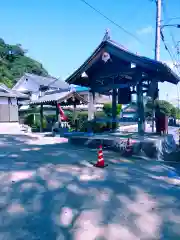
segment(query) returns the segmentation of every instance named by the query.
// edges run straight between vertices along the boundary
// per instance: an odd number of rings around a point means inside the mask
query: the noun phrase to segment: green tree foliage
[[[156,100],[153,105],[153,103],[151,99],[149,99],[146,104],[145,107],[145,111],[146,117],[152,117],[153,108],[157,105],[159,106],[160,110],[161,113],[166,115],[169,116],[176,118],[178,117],[178,112],[179,112],[177,108],[172,105],[172,104],[167,101],[163,100]]]
[[[112,117],[112,104],[110,103],[105,103],[103,107],[103,110],[105,114],[109,117]],[[121,104],[117,104],[117,110],[116,115],[117,117],[120,113],[122,108],[122,105]]]
[[[12,87],[21,76],[26,72],[31,73],[42,76],[48,76],[48,72],[43,68],[42,64],[26,56],[26,50],[24,50],[20,44],[12,45],[6,44],[4,40],[0,38],[0,82],[5,83],[8,87]]]

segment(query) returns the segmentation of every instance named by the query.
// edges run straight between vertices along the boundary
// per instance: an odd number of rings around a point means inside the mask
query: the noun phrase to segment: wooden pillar
[[[142,84],[140,81],[137,85],[137,100],[138,116],[138,133],[142,135],[143,135],[145,131],[145,118],[144,109],[143,94],[143,89]]]
[[[95,97],[94,92],[93,94],[90,90],[89,92],[88,97],[88,121],[95,119],[94,118],[94,95]]]
[[[76,102],[74,102],[73,105],[73,121],[75,121],[76,115]]]
[[[56,122],[59,122],[59,112],[58,103],[56,101]]]
[[[40,107],[40,132],[43,132],[43,104],[41,104]]]
[[[95,115],[95,111],[94,111],[95,109],[94,104],[95,96],[95,92],[93,91],[89,91],[88,98],[88,121],[89,121],[93,120]],[[88,132],[92,132],[92,124],[93,124],[91,121],[89,124],[88,122],[87,130]]]
[[[75,127],[75,131],[78,131],[78,123],[76,117],[76,103],[74,100],[73,107],[73,122]]]
[[[117,107],[117,89],[113,89],[112,96],[112,130],[115,130],[117,125],[116,124]]]

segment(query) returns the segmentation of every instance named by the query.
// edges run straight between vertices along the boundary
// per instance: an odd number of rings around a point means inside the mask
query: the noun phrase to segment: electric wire
[[[173,63],[173,65],[176,69],[179,76],[180,75],[179,62],[179,57],[178,48],[179,40],[176,44],[176,41],[172,32],[170,28],[170,35],[174,46],[174,49],[178,50],[177,51],[177,59],[175,56],[176,54],[176,53],[172,55],[171,51],[170,51],[165,42],[164,35],[161,30],[161,38],[164,44],[165,49],[167,50],[170,56]],[[180,97],[179,90],[179,86],[178,83],[176,87],[177,91],[177,101],[178,115],[180,112]],[[167,18],[169,19],[167,14],[167,10],[165,2],[165,0],[163,0],[162,5],[164,18],[168,17]],[[175,58],[175,61],[174,59]]]
[[[166,19],[169,19],[166,6],[165,0],[163,0],[162,5],[163,13],[164,17],[164,21]],[[174,49],[178,48],[176,46],[177,41],[176,41],[171,28],[168,29],[172,40],[174,47],[173,45]],[[177,63],[178,60],[176,57],[176,53],[172,53],[176,61],[176,62]],[[175,63],[175,68],[176,66],[177,64],[176,65]]]
[[[123,31],[130,36],[135,39],[140,43],[144,45],[146,44],[141,40],[134,34],[129,31],[119,24],[103,13],[95,7],[89,3],[85,0],[78,0],[80,1],[86,5],[94,11],[100,15],[105,19],[117,27],[121,30]]]

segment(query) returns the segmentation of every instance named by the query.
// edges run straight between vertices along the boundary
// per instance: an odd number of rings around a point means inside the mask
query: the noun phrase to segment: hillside
[[[23,49],[21,45],[20,44],[12,45],[7,44],[4,40],[0,38],[0,82],[5,83],[8,87],[12,87],[16,82],[18,78],[22,76],[25,72],[32,73],[38,75],[44,76],[48,76],[48,72],[43,68],[42,64],[26,56],[27,51]]]

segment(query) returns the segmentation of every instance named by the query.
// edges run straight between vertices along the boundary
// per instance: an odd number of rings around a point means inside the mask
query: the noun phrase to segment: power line
[[[164,35],[163,34],[161,30],[161,38],[163,42],[165,48],[169,54],[172,61],[174,67],[176,67],[177,72],[180,76],[180,72],[179,68],[176,63],[176,58],[174,61],[174,57],[168,47],[165,41]]]
[[[165,40],[163,32],[161,30],[161,38],[163,42],[165,48],[168,52],[170,56],[174,66],[174,58],[166,43]]]
[[[84,0],[79,0],[82,2],[92,9],[97,13],[107,20],[111,23],[117,27],[121,30],[124,31],[124,32],[132,37],[142,44],[144,44],[139,38],[129,31],[127,30],[119,24],[117,23],[109,17],[107,16],[99,10],[97,9],[86,1]]]
[[[169,19],[167,12],[166,3],[165,5],[165,0],[164,0],[162,5],[164,18],[168,17],[166,18]],[[171,29],[169,27],[169,31],[173,44],[174,44],[174,48],[176,48],[176,42],[175,38]],[[177,53],[173,54],[173,55],[177,55],[175,54]]]

